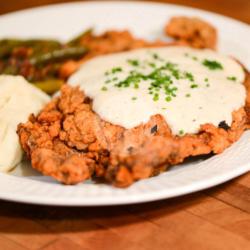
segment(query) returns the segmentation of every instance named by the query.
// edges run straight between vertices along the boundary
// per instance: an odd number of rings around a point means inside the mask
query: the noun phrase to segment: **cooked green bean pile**
[[[4,39],[0,40],[0,74],[21,75],[25,77],[30,82],[47,93],[52,94],[59,89],[65,80],[60,77],[59,70],[63,63],[68,60],[77,60],[83,57],[87,52],[87,48],[80,44],[81,39],[87,34],[91,34],[91,30],[88,30],[83,32],[83,33],[64,44],[56,40],[40,39],[31,39],[27,40],[15,39]]]

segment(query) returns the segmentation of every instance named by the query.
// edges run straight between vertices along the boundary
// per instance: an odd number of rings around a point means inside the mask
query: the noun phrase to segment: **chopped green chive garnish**
[[[180,79],[180,72],[177,68],[176,69],[177,65],[173,63],[167,62],[165,66],[162,68],[165,69],[171,72],[171,73],[177,80]]]
[[[180,130],[179,133],[179,135],[183,135],[184,134],[184,130]]]
[[[104,73],[106,77],[107,76],[111,74],[114,74],[118,72],[121,72],[122,70],[122,68],[120,67],[115,67],[110,70],[112,71],[107,71]]]
[[[159,59],[159,55],[157,53],[153,53],[152,55],[154,59]]]
[[[190,54],[186,53],[184,53],[184,56],[187,57],[191,58],[192,60],[197,61],[199,59],[195,56],[191,56]]]
[[[151,55],[154,60],[163,61],[165,61],[156,53],[152,53],[150,52]]]
[[[111,82],[112,81],[109,79],[104,82],[107,84]]]
[[[134,88],[137,89],[139,88],[139,86],[138,82],[135,82],[134,84]]]
[[[100,89],[103,91],[107,91],[108,89],[108,88],[104,86]]]
[[[137,100],[137,97],[133,97],[130,99],[134,100]]]
[[[151,62],[147,64],[153,68],[157,67],[156,66],[156,64],[154,63],[151,63]]]
[[[191,97],[191,94],[189,93],[184,96],[188,97]]]
[[[153,98],[154,101],[158,101],[159,99],[159,94],[156,93]]]
[[[174,62],[164,61],[157,53],[153,53],[151,60],[147,60],[131,59],[127,60],[128,64],[135,67],[139,66],[138,68],[134,68],[128,72],[128,74],[125,78],[121,79],[115,76],[113,78],[105,80],[105,83],[113,82],[113,86],[119,88],[125,88],[132,87],[136,89],[140,88],[140,84],[145,83],[149,84],[148,91],[154,101],[158,101],[161,93],[163,92],[165,95],[165,101],[169,102],[177,96],[178,88],[174,84],[174,80],[184,79],[188,80],[191,84],[190,88],[197,88],[198,84],[193,83],[195,82],[194,75],[190,72],[184,71],[178,68],[178,64],[172,63]],[[122,67],[115,67],[106,72],[108,75],[123,71]],[[148,73],[140,72],[145,67],[151,71]],[[161,62],[159,66],[152,58]],[[190,93],[185,96],[190,98]],[[189,58],[197,58],[193,56]],[[107,89],[101,89],[105,91]]]
[[[186,72],[185,75],[185,77],[191,81],[194,81],[194,77],[192,73],[188,72]]]
[[[205,78],[204,81],[207,82],[208,82],[208,78]]]
[[[202,64],[208,68],[208,69],[213,70],[222,70],[223,68],[222,64],[218,62],[219,61],[204,59],[206,60],[203,60]]]
[[[190,73],[185,76],[185,74],[184,73],[179,71],[176,67],[176,65],[168,62],[167,64],[158,68],[154,68],[149,74],[144,74],[138,71],[134,70],[130,71],[128,77],[123,80],[119,82],[117,82],[114,86],[121,88],[122,87],[128,87],[132,85],[135,88],[139,88],[139,85],[141,81],[149,81],[150,85],[148,89],[149,90],[149,94],[153,95],[153,100],[156,101],[159,99],[159,92],[162,88],[167,96],[177,97],[176,96],[177,87],[172,87],[173,81],[171,78],[171,75],[175,77],[176,78],[185,77],[192,79],[192,75]],[[170,75],[168,72],[165,71],[170,71]],[[148,62],[144,62],[147,63],[148,65]]]
[[[227,77],[227,79],[232,81],[236,81],[238,79],[234,76],[229,76],[231,77]]]
[[[166,107],[162,107],[162,110],[166,110],[167,108]]]
[[[133,66],[139,66],[139,61],[138,60],[134,60],[131,59],[127,60],[128,63]]]
[[[198,88],[198,85],[197,84],[193,84],[189,87],[194,88]]]
[[[210,87],[210,86],[209,82],[207,85],[206,83],[206,87]]]
[[[121,72],[122,70],[122,68],[120,67],[116,67],[112,69],[111,72],[114,73]]]
[[[169,96],[167,96],[165,99],[165,101],[169,102],[173,99]]]

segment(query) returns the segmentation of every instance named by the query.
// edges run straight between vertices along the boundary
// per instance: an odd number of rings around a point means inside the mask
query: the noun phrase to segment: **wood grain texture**
[[[250,246],[250,191],[249,186],[250,174],[245,175],[227,183],[211,189],[177,198],[150,203],[126,206],[109,207],[71,208],[38,206],[12,203],[3,201],[0,204],[0,237],[1,249],[74,249],[99,250],[108,249],[113,250],[121,249],[143,250],[160,249],[193,249],[244,250],[248,250]],[[245,188],[240,194],[233,188],[239,185]]]
[[[32,250],[36,249],[51,250],[71,249],[96,250],[156,250],[160,249],[191,250],[250,250],[250,173],[247,174],[227,183],[211,189],[177,198],[150,203],[137,205],[110,207],[71,208],[38,206],[21,204],[0,201],[0,250]],[[241,20],[250,23],[250,0],[204,0],[200,1],[194,0],[187,1],[183,0],[169,0],[164,2],[168,2],[188,5],[221,13]],[[21,9],[28,7],[52,3],[63,2],[59,0],[9,0],[0,2],[0,13]]]

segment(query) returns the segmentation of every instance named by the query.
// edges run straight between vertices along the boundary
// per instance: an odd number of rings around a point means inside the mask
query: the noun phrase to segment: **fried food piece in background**
[[[118,52],[125,51],[133,49],[145,47],[147,43],[144,40],[133,37],[131,33],[127,30],[121,31],[117,31],[113,30],[107,31],[99,35],[95,35],[90,29],[89,31],[84,33],[77,41],[78,45],[88,48],[88,52],[86,56],[84,56],[82,60],[78,61],[74,61],[72,60],[65,63],[61,66],[60,75],[63,79],[69,77],[72,73],[76,71],[83,62],[91,58],[96,56],[105,54]]]
[[[185,17],[179,16],[181,17],[175,17],[171,18],[169,22],[166,26],[165,28],[165,32],[167,35],[172,37],[178,40],[185,42],[191,46],[197,48],[207,48],[216,49],[217,41],[217,32],[215,28],[210,24],[198,18],[194,17]]]
[[[100,55],[113,53],[148,47],[156,47],[174,45],[182,45],[191,46],[197,48],[209,48],[216,49],[217,35],[216,29],[212,25],[197,18],[179,17],[173,17],[165,28],[166,34],[178,40],[171,42],[173,43],[158,40],[151,42],[134,37],[130,32],[126,30],[122,31],[110,30],[96,36],[91,29],[85,32],[75,40],[73,44],[77,43],[77,45],[87,48],[89,50],[80,61],[70,60],[61,65],[59,72],[60,78],[66,79],[78,69],[82,63],[91,58]]]
[[[80,44],[88,48],[91,54],[98,54],[96,55],[125,51],[137,48],[145,47],[145,45],[147,42],[141,39],[135,38],[128,30],[120,31],[110,30],[100,35],[95,35],[91,33],[89,33],[81,39]]]
[[[78,45],[88,48],[88,52],[86,54],[82,59],[78,61],[70,60],[66,62],[61,66],[60,71],[60,77],[66,79],[72,74],[80,67],[82,63],[96,56],[101,55],[132,50],[135,49],[149,47],[158,47],[162,46],[171,45],[171,44],[158,40],[153,42],[149,42],[145,40],[136,38],[127,30],[121,31],[110,30],[103,33],[99,35],[95,35],[92,31],[87,32],[82,35],[82,37],[77,40]]]

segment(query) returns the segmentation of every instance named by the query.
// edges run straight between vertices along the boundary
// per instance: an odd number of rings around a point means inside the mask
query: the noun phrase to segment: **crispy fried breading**
[[[194,17],[192,18],[179,16],[181,17],[173,17],[166,26],[165,29],[166,34],[178,40],[185,42],[189,45],[196,48],[209,48],[214,49],[216,48],[217,38],[217,33],[215,28],[210,24],[198,18]]]
[[[90,177],[94,172],[95,168],[99,168],[97,175],[100,175],[102,167],[108,164],[107,158],[109,150],[114,142],[120,137],[124,129],[104,122],[91,110],[91,104],[89,98],[85,97],[83,93],[77,88],[72,88],[66,85],[62,87],[60,98],[56,98],[49,103],[37,117],[31,115],[27,123],[19,125],[18,130],[22,147],[31,159],[33,167],[42,172],[43,174],[52,176],[63,183],[70,184],[80,182]]]

